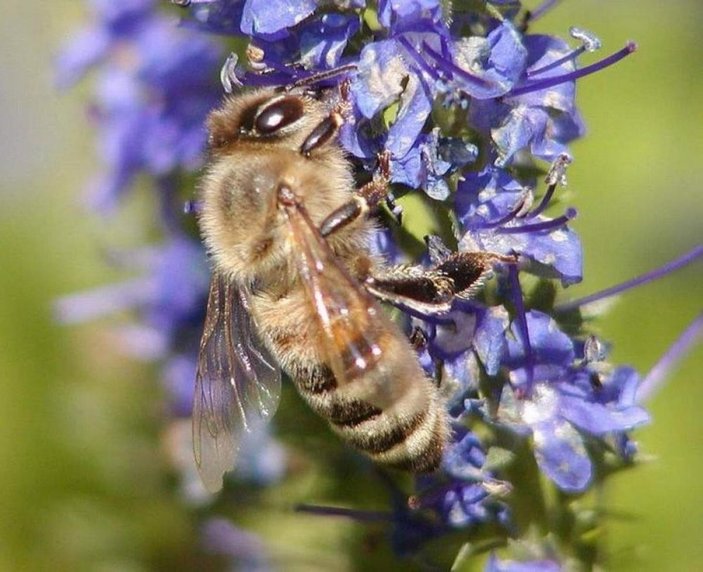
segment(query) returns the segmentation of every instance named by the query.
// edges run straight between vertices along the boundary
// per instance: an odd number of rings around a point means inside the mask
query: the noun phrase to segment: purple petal
[[[415,29],[419,26],[426,26],[432,23],[439,23],[442,19],[442,4],[437,0],[380,0],[378,4],[378,18],[381,25],[387,28],[392,28],[397,33],[404,30]]]
[[[535,424],[532,428],[534,441],[535,457],[540,468],[561,490],[570,493],[576,493],[584,491],[591,482],[593,469],[581,437],[576,430],[566,421],[557,418]]]
[[[361,53],[358,68],[357,80],[352,85],[351,91],[354,102],[363,116],[370,119],[380,111],[399,99],[403,89],[401,84],[405,77],[409,76],[409,71],[395,40],[385,40],[366,45]]]
[[[459,440],[452,443],[448,446],[445,452],[442,463],[443,468],[452,476],[457,479],[466,480],[480,481],[484,479],[484,475],[481,469],[485,461],[485,454],[477,437],[472,433],[462,429],[464,434]]]
[[[528,51],[527,70],[541,68],[563,57],[572,50],[564,40],[552,36],[542,35],[529,35],[524,37],[524,43]],[[523,105],[547,107],[551,109],[571,113],[574,109],[575,82],[570,81],[539,91],[526,93],[517,98]],[[565,60],[563,63],[539,75],[540,79],[564,75],[575,70],[574,60]]]
[[[495,98],[507,93],[523,72],[527,58],[527,51],[522,44],[522,38],[511,23],[506,20],[488,34],[486,38],[474,36],[460,40],[454,44],[455,52],[454,58],[457,66],[483,81],[461,83],[461,78],[457,79],[463,90],[475,99],[486,99]]]
[[[649,422],[650,418],[647,412],[642,408],[635,406],[619,409],[577,398],[562,395],[560,399],[560,415],[581,429],[595,435],[602,435],[609,432],[626,431]]]
[[[534,108],[520,105],[513,108],[500,126],[491,130],[491,136],[496,145],[499,152],[499,157],[496,161],[496,165],[501,167],[507,165],[515,153],[526,147],[535,139],[543,139],[547,124],[548,118],[547,112],[539,108]]]
[[[386,146],[393,156],[401,157],[405,155],[416,142],[430,113],[432,104],[431,99],[424,86],[415,75],[410,75],[407,84],[401,95],[399,112],[394,122],[389,129]]]
[[[262,35],[270,38],[287,35],[287,29],[296,25],[313,13],[319,4],[313,0],[300,0],[294,3],[287,0],[247,0],[243,12],[240,29],[243,34],[249,36],[257,36]]]
[[[501,306],[496,306],[486,310],[481,317],[478,325],[476,328],[473,341],[475,350],[485,369],[487,374],[492,376],[497,374],[504,356],[507,350],[506,334],[509,324],[509,318],[507,310]]]
[[[80,31],[60,52],[55,62],[56,74],[56,83],[61,88],[66,88],[71,86],[83,77],[86,72],[106,55],[109,46],[110,38],[104,28],[92,27]]]
[[[566,367],[570,365],[574,359],[575,353],[573,343],[569,336],[562,332],[555,321],[548,315],[533,309],[526,314],[530,341],[534,353],[540,363],[554,364]],[[524,350],[519,329],[513,324],[513,338],[508,338],[508,347],[511,360],[518,360],[524,357]]]
[[[300,31],[300,41],[301,61],[305,67],[315,69],[333,68],[339,64],[342,53],[346,46],[348,41],[359,29],[359,21],[357,16],[347,16],[342,14],[328,13],[306,26]]]
[[[455,210],[465,230],[472,229],[485,223],[501,219],[514,210],[516,206],[524,197],[524,187],[506,171],[490,165],[479,172],[473,172],[466,175],[464,180],[458,186],[455,202]]]

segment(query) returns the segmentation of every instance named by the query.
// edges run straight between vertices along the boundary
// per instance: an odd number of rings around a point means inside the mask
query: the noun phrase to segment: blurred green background
[[[100,220],[86,212],[80,203],[86,179],[97,169],[92,139],[83,114],[87,85],[63,95],[56,93],[51,80],[52,55],[85,16],[79,2],[5,1],[0,27],[0,146],[0,380],[0,570],[190,570],[195,532],[168,485],[167,460],[162,443],[162,405],[154,368],[121,357],[105,323],[67,328],[54,324],[50,305],[57,296],[116,280],[120,274],[106,265],[102,255],[108,246],[144,243],[149,212],[136,199],[116,219]],[[703,6],[699,0],[660,2],[653,0],[567,0],[535,26],[534,31],[566,36],[571,24],[592,30],[604,41],[603,53],[617,50],[629,39],[636,39],[640,51],[617,66],[579,82],[578,101],[590,134],[572,148],[576,160],[569,173],[570,202],[581,212],[575,223],[585,246],[585,282],[571,289],[573,296],[585,295],[662,264],[701,242],[703,207],[703,52],[700,40]],[[651,462],[617,476],[604,494],[613,513],[605,531],[609,570],[699,570],[703,564],[703,382],[703,352],[699,346],[680,366],[651,404],[654,423],[636,434]],[[702,265],[698,265],[623,296],[597,325],[601,337],[614,342],[614,362],[630,363],[645,373],[703,306]],[[341,549],[356,525],[337,520],[297,531],[297,535],[333,561],[318,560],[307,569],[351,568]],[[276,534],[276,520],[258,527]]]

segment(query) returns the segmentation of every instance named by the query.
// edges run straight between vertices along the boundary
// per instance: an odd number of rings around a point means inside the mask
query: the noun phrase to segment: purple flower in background
[[[57,82],[64,87],[71,85],[92,69],[97,69],[95,96],[90,109],[90,118],[97,128],[99,138],[98,145],[104,170],[92,184],[91,201],[100,210],[113,209],[120,195],[134,184],[136,176],[145,172],[158,177],[167,177],[180,169],[194,170],[201,165],[205,143],[204,121],[207,114],[219,101],[220,95],[216,82],[222,51],[218,44],[205,37],[189,34],[175,27],[173,19],[160,14],[152,1],[109,2],[101,0],[91,3],[93,24],[64,48],[57,61]]]
[[[536,560],[527,560],[523,561],[507,560],[501,561],[492,553],[483,572],[560,572],[564,569],[561,564],[556,561],[544,559]]]
[[[267,572],[272,569],[269,556],[264,543],[262,539],[253,534],[235,526],[227,520],[220,518],[213,518],[204,524],[202,531],[202,544],[208,552],[227,557],[230,568],[245,572]]]

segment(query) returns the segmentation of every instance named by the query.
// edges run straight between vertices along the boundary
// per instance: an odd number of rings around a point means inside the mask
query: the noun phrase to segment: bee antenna
[[[333,78],[356,70],[358,66],[354,63],[350,63],[327,70],[321,71],[299,79],[285,87],[285,91],[290,91],[297,88],[307,86],[311,86],[331,78]]]

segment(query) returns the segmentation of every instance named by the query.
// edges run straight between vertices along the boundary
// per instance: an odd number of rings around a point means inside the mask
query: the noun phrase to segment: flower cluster
[[[572,207],[553,213],[558,187],[565,184],[569,142],[583,135],[584,127],[574,100],[576,80],[620,60],[635,49],[633,44],[589,66],[580,66],[578,57],[601,46],[591,33],[572,28],[572,41],[529,33],[529,24],[540,12],[527,13],[516,0],[460,4],[437,0],[332,0],[327,2],[272,0],[174,0],[181,11],[165,9],[152,0],[91,1],[93,24],[67,47],[57,63],[59,84],[70,85],[93,67],[98,73],[90,117],[96,124],[104,172],[93,187],[92,202],[101,210],[114,207],[140,174],[149,174],[160,201],[164,243],[128,257],[139,262],[142,278],[63,300],[58,307],[65,320],[80,320],[129,306],[140,310],[140,328],[131,328],[125,337],[132,348],[162,361],[176,416],[188,416],[195,354],[206,294],[206,256],[179,211],[180,190],[193,183],[188,175],[201,165],[205,143],[204,118],[225,92],[257,85],[290,85],[330,71],[321,85],[333,87],[343,76],[348,82],[347,116],[338,139],[360,170],[371,166],[380,151],[390,152],[394,194],[419,193],[445,207],[444,235],[453,236],[458,249],[487,251],[514,256],[517,263],[496,268],[497,279],[475,300],[456,302],[449,314],[413,317],[427,341],[419,358],[441,381],[456,429],[439,474],[418,479],[412,494],[393,491],[393,546],[402,554],[415,553],[424,542],[460,528],[474,530],[490,524],[502,538],[521,534],[512,518],[511,498],[531,494],[539,471],[561,491],[574,495],[588,490],[606,474],[633,461],[637,450],[628,433],[649,420],[638,396],[639,375],[630,368],[609,365],[606,344],[587,333],[578,307],[558,306],[558,289],[582,281],[582,246],[568,222],[578,214]],[[280,478],[284,461],[279,447],[267,438],[254,449],[273,451],[252,478],[267,482]],[[210,529],[220,547],[234,537],[255,560],[264,550],[251,538],[219,520]],[[560,569],[557,556],[505,563],[492,556],[486,570]],[[387,233],[378,233],[377,248],[393,257],[398,251]],[[521,480],[511,468],[518,465],[527,472]],[[539,190],[537,174],[544,173],[545,189]],[[235,52],[225,58],[226,41]]]

